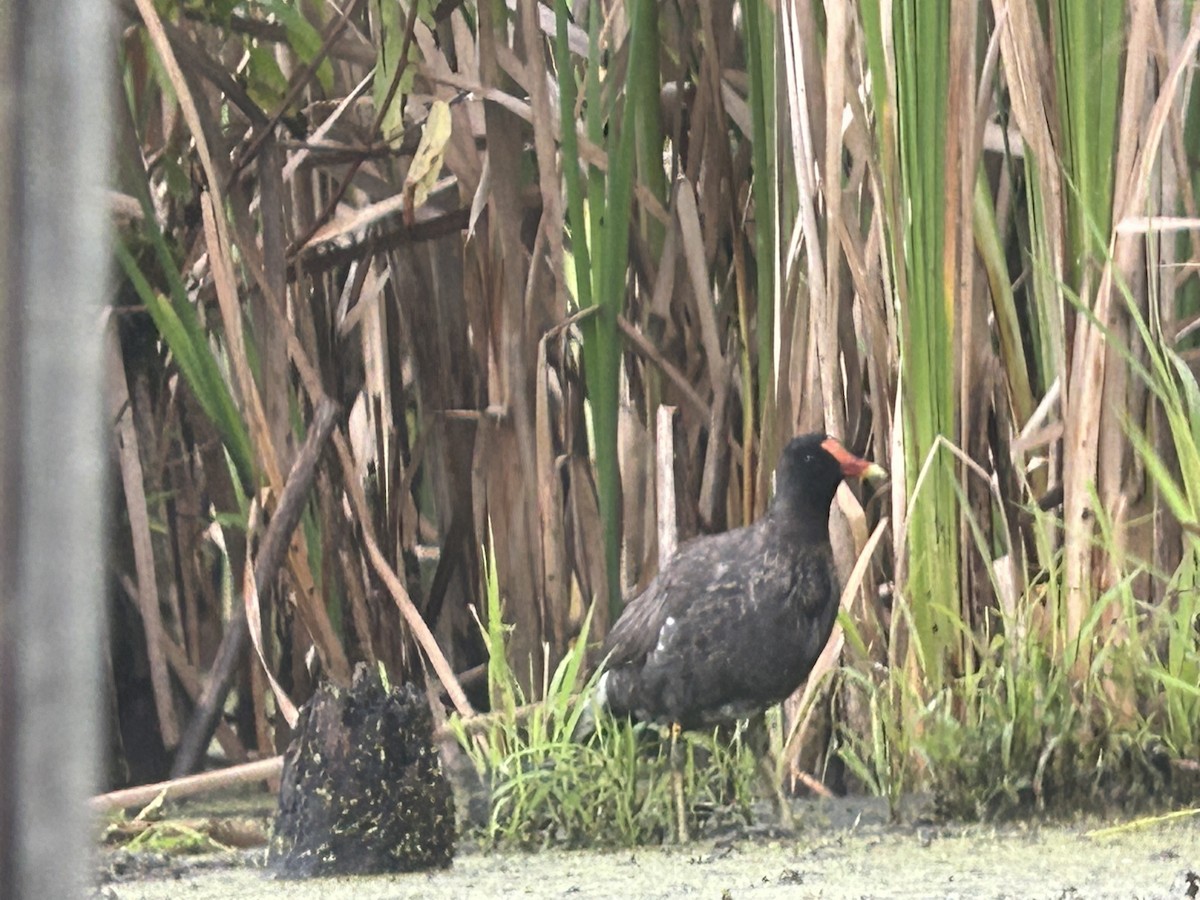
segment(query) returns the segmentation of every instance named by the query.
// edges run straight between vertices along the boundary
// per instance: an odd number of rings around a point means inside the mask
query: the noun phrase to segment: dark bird
[[[642,593],[628,604],[609,634],[601,655],[608,660],[598,686],[600,704],[615,713],[687,729],[744,718],[785,699],[804,681],[829,638],[837,612],[839,597],[828,530],[830,504],[843,478],[883,473],[880,467],[847,452],[837,440],[820,433],[793,438],[786,447],[776,470],[776,493],[765,516],[753,524],[717,535],[700,537],[683,544]]]
[[[775,472],[776,492],[764,517],[749,526],[685,542],[640,595],[630,602],[610,631],[602,651],[606,669],[597,683],[597,703],[615,714],[669,726],[674,738],[678,731],[747,718],[786,698],[804,682],[829,638],[837,613],[840,596],[829,537],[829,507],[843,478],[882,475],[882,468],[847,451],[837,439],[818,433],[793,438],[785,448]]]

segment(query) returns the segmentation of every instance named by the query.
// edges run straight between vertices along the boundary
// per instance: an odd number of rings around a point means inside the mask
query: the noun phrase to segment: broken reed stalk
[[[657,412],[656,451],[656,487],[659,570],[673,556],[677,545],[676,520],[676,503],[674,473],[674,456],[673,423],[676,410],[674,406],[660,406]]]
[[[295,461],[263,540],[254,575],[256,587],[261,596],[273,582],[283,561],[293,531],[298,523],[314,479],[322,450],[334,430],[338,408],[335,402],[326,397],[318,403],[306,440]],[[181,739],[171,773],[173,778],[180,778],[195,770],[212,737],[235,675],[246,654],[249,641],[249,629],[244,606],[238,605],[222,639],[212,669],[194,713]]]
[[[617,323],[619,329],[642,356],[654,364],[677,388],[702,421],[708,421],[711,414],[710,406],[704,400],[679,369],[667,359],[653,343],[634,325],[623,316],[618,314]]]

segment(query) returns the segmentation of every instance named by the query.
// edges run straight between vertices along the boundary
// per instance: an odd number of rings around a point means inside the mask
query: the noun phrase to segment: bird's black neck
[[[820,505],[810,502],[805,502],[808,498],[790,498],[778,496],[772,502],[768,514],[774,520],[776,529],[791,542],[803,544],[821,544],[829,541],[829,504]]]

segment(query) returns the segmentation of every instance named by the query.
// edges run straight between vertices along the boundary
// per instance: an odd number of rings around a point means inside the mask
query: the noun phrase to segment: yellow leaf
[[[446,144],[451,134],[451,121],[449,105],[445,101],[435,100],[430,109],[419,145],[405,180],[405,198],[404,219],[411,227],[415,210],[424,204],[440,173]]]

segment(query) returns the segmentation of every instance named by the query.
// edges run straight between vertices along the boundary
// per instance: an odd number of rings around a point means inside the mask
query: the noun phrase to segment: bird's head
[[[776,490],[773,505],[782,506],[792,512],[826,523],[830,504],[840,483],[846,478],[879,477],[887,475],[880,466],[850,453],[838,440],[823,433],[811,433],[793,438],[785,448],[776,470]]]

